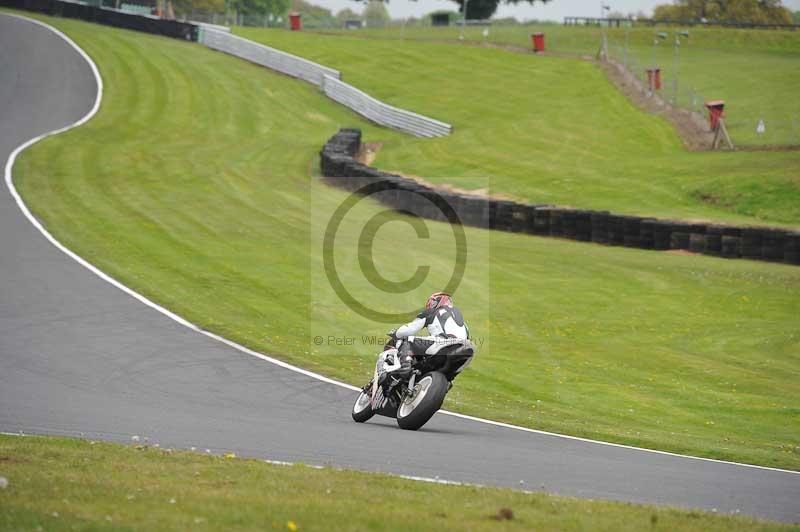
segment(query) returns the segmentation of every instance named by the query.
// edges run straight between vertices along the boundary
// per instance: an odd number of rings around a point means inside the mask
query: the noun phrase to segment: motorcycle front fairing
[[[370,393],[370,406],[376,414],[389,417],[396,417],[398,407],[409,384],[408,388],[413,388],[413,379],[432,371],[439,371],[451,382],[469,365],[474,355],[474,345],[469,339],[455,339],[436,337],[422,337],[432,342],[423,354],[415,356],[414,363],[415,372],[412,376],[412,383],[407,383],[400,379],[393,377],[392,373],[402,367],[399,358],[398,342],[395,346],[387,344],[384,351],[380,353],[376,362]],[[414,341],[414,337],[408,337],[407,341]]]
[[[395,370],[400,369],[401,365],[396,347],[391,347],[381,352],[376,363],[372,384],[370,404],[377,414],[389,417],[395,417],[399,401],[393,397],[396,394],[392,388],[387,388],[385,381],[389,374]],[[388,395],[384,394],[388,391]]]

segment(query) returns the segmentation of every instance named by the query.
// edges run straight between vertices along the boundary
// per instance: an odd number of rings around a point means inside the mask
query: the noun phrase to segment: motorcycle
[[[416,354],[412,360],[411,372],[404,375],[395,374],[401,367],[398,350],[399,341],[388,340],[376,363],[372,380],[363,387],[356,400],[352,410],[352,417],[354,421],[362,423],[377,415],[396,418],[399,427],[408,430],[418,430],[439,410],[447,394],[452,387],[452,382],[471,362],[475,352],[475,345],[469,339],[435,338],[427,338],[430,343],[423,354]]]

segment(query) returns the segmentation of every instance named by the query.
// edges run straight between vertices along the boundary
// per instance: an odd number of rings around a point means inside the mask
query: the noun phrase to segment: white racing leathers
[[[469,338],[469,330],[459,309],[455,307],[441,307],[436,309],[424,310],[413,320],[397,329],[395,334],[398,339],[405,340],[400,347],[401,358],[411,354],[410,351],[418,355],[425,353],[434,354],[443,347],[456,340],[465,340]],[[424,328],[428,329],[429,336],[414,336]]]

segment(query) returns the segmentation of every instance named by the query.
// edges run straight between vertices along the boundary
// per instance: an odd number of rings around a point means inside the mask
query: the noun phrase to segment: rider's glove
[[[397,339],[396,332],[397,334],[397,329],[392,329],[386,333],[389,337],[395,340]]]

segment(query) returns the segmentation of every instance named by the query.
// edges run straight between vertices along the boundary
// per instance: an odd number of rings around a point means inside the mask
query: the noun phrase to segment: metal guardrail
[[[402,131],[416,136],[429,138],[449,135],[452,131],[451,125],[416,113],[391,106],[342,81],[340,72],[336,70],[267,46],[201,25],[199,41],[206,46],[250,61],[293,77],[302,79],[320,87],[328,97],[380,125]]]
[[[188,20],[188,22],[197,26],[205,30],[211,30],[218,31],[226,33],[230,33],[231,29],[227,26],[226,26],[199,21],[193,20]]]
[[[236,56],[296,78],[300,78],[317,86],[322,86],[323,80],[326,75],[337,79],[341,77],[340,73],[336,70],[270,47],[224,32],[202,27],[200,42],[210,48]]]
[[[330,76],[325,76],[322,88],[326,95],[335,101],[352,109],[375,123],[422,137],[439,137],[449,135],[452,130],[452,126],[443,122],[423,116],[413,112],[397,108],[382,102],[358,89],[340,80]]]

